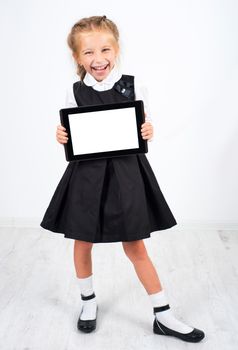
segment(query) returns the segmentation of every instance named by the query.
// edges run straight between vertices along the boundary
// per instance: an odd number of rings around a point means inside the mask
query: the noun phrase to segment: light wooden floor
[[[186,230],[172,229],[153,233],[151,238],[145,240],[149,254],[156,267],[172,308],[177,317],[191,325],[204,330],[207,337],[199,344],[186,343],[178,339],[156,335],[152,331],[153,314],[151,304],[143,287],[140,283],[129,260],[124,254],[121,243],[94,244],[93,252],[94,285],[99,307],[98,326],[94,333],[86,334],[77,331],[76,324],[81,306],[80,293],[76,280],[73,262],[73,240],[65,239],[63,235],[40,229],[0,228],[0,350],[129,350],[144,350],[165,349],[174,350],[198,348],[202,350],[237,350],[238,342],[238,231]]]

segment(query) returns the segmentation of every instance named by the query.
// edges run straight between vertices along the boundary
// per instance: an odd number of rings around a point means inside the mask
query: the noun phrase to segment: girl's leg
[[[92,264],[91,253],[93,245],[93,243],[84,241],[76,240],[75,239],[74,246],[74,263],[75,267],[76,275],[79,278],[84,278],[92,275]]]
[[[83,306],[78,323],[78,327],[79,329],[87,332],[92,330],[96,327],[89,324],[88,320],[95,320],[96,316],[97,308],[96,297],[94,293],[93,282],[92,265],[91,250],[92,252],[93,243],[79,240],[75,240],[74,245],[74,262],[76,274],[78,281],[80,289],[81,297],[83,304]],[[87,320],[87,324],[83,322]]]
[[[162,286],[157,273],[149,257],[145,246],[143,240],[135,240],[137,241],[126,242],[122,242],[123,248],[127,256],[133,264],[138,277],[141,282],[146,290],[148,294],[156,293],[162,290]]]
[[[158,275],[149,257],[145,246],[143,240],[135,240],[137,241],[126,242],[122,242],[123,248],[127,257],[128,257],[133,264],[138,277],[141,282],[146,290],[150,298],[153,308],[168,305],[168,301],[160,282]],[[188,326],[175,318],[172,313],[170,309],[166,309],[156,313],[156,318],[162,323],[166,326],[178,332],[187,333],[191,332],[193,329],[192,327]]]

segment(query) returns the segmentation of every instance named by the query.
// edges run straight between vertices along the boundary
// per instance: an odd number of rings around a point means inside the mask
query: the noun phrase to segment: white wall
[[[188,0],[148,1],[141,3],[137,1],[115,2],[104,0],[87,2],[75,0],[28,1],[7,0],[0,3],[1,63],[0,67],[1,119],[1,141],[0,222],[23,218],[41,218],[67,165],[62,146],[56,142],[55,133],[59,120],[58,110],[64,106],[65,89],[77,79],[73,62],[65,39],[72,25],[81,17],[95,15],[106,15],[117,23],[121,33],[122,63],[125,73],[134,74],[144,80],[149,89],[152,114],[155,130],[155,139],[149,146],[148,158],[164,194],[178,222],[223,223],[238,223],[238,172],[237,161],[238,139],[238,2],[230,0]]]

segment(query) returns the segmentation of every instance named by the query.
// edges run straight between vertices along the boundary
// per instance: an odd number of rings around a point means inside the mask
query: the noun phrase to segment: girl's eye
[[[91,51],[87,51],[89,52],[85,52],[84,55],[88,55],[92,53]]]
[[[104,48],[103,51],[109,51],[111,49],[109,48]]]

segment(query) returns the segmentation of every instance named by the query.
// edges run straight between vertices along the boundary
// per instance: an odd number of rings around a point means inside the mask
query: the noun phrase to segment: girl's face
[[[78,34],[76,38],[78,50],[74,57],[78,64],[83,65],[86,71],[92,75],[97,81],[101,81],[106,78],[114,66],[117,56],[119,52],[119,48],[117,43],[112,33],[103,30],[93,31]]]

